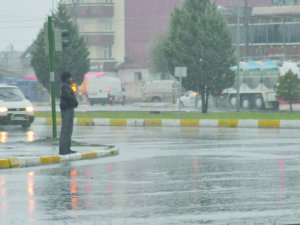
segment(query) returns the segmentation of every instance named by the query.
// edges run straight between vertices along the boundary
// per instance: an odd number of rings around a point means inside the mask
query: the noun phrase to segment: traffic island
[[[1,158],[0,159],[0,169],[17,168],[26,167],[30,167],[44,165],[55,164],[68,161],[73,161],[91,159],[106,157],[118,155],[119,154],[119,150],[115,147],[109,147],[109,148],[101,150],[90,151],[86,152],[78,152],[73,154],[65,155],[60,155],[38,156],[28,156]]]

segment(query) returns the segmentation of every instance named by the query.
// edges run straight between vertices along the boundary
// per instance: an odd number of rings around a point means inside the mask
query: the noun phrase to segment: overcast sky
[[[0,0],[0,51],[6,50],[12,43],[15,50],[24,51],[32,42],[36,37],[39,31],[43,26],[44,21],[46,21],[48,15],[51,15],[52,7],[53,5],[55,10],[59,0]]]

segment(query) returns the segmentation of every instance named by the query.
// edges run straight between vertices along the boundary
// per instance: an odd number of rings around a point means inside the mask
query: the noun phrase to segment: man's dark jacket
[[[64,82],[61,86],[60,99],[60,109],[63,110],[75,108],[78,106],[78,102],[76,98],[76,96],[71,87],[70,84]]]

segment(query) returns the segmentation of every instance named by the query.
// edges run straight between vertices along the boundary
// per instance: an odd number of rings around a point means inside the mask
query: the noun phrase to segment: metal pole
[[[236,32],[237,46],[236,52],[237,50],[237,102],[236,109],[238,113],[240,110],[240,0],[237,0],[237,28]]]
[[[179,109],[179,118],[181,118],[181,105],[180,101],[182,93],[181,94],[182,90],[181,88],[182,84],[182,78],[180,75],[180,80],[179,95],[179,102],[178,100],[179,107],[178,105]]]
[[[53,135],[53,139],[55,139],[57,138],[56,119],[56,101],[55,103],[56,96],[55,83],[54,64],[55,43],[54,38],[54,32],[52,18],[50,15],[48,18],[48,30],[49,50],[49,64],[50,80],[50,84],[52,112],[52,123]]]

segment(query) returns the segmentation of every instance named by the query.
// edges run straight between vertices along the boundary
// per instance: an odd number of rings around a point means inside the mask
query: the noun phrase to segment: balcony
[[[74,6],[71,4],[66,5],[69,16],[75,13],[77,17],[84,17],[91,18],[95,17],[100,18],[109,18],[114,17],[114,4],[100,3],[94,3],[92,4],[78,4],[76,8],[76,10],[74,13]]]
[[[88,32],[80,33],[80,35],[84,38],[85,42],[89,45],[95,45],[108,46],[112,46],[114,42],[114,32],[98,32],[94,33]]]

